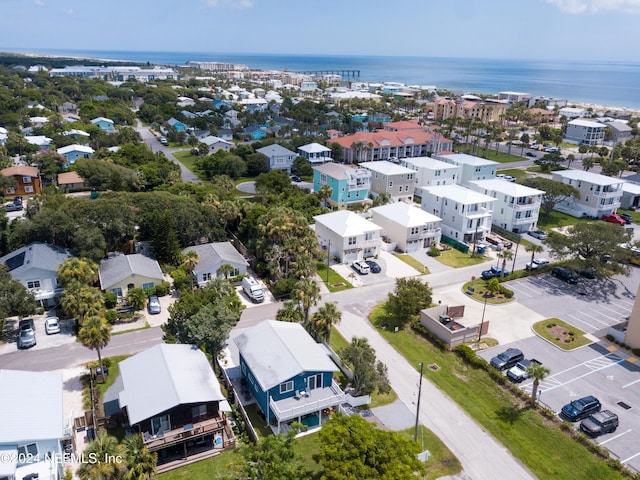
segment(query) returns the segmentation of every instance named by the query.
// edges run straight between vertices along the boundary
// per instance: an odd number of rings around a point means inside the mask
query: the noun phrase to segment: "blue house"
[[[98,126],[101,130],[109,132],[114,132],[115,130],[115,124],[113,120],[103,117],[99,117],[92,119],[90,122],[94,125]]]
[[[172,118],[167,121],[168,125],[172,127],[177,131],[187,132],[188,128],[187,125],[172,117]]]
[[[257,403],[275,432],[280,432],[281,425],[296,421],[311,427],[320,426],[323,420],[322,414],[323,410],[336,408],[345,402],[345,394],[333,379],[333,373],[338,370],[324,346],[315,342],[300,324],[270,320],[266,320],[237,336],[234,340],[239,350],[240,365],[243,376]]]
[[[313,168],[314,172],[314,192],[319,193],[323,185],[328,185],[331,189],[331,195],[327,200],[328,204],[339,209],[345,209],[351,204],[368,201],[369,192],[371,187],[371,172],[363,168],[355,168],[345,165],[338,164],[330,162]]]
[[[64,147],[57,149],[57,153],[64,156],[66,160],[65,161],[64,168],[67,168],[75,163],[76,160],[80,158],[92,158],[94,151],[91,147],[77,144],[75,144]]]

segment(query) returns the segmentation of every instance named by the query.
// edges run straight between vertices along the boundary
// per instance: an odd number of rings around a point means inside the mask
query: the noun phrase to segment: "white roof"
[[[267,390],[303,372],[333,372],[339,370],[331,360],[326,349],[320,344],[316,343],[300,324],[270,320],[265,320],[238,336],[234,340],[238,347],[240,353],[263,391]]]
[[[436,196],[446,198],[464,204],[473,204],[486,203],[495,201],[496,200],[492,197],[469,189],[456,184],[452,185],[432,186],[426,186],[422,187],[423,191]]]
[[[82,130],[76,129],[71,129],[71,130],[63,132],[62,133],[63,135],[68,136],[73,136],[71,135],[90,137],[90,134]]]
[[[30,144],[39,146],[44,145],[50,145],[52,141],[52,139],[48,137],[42,135],[39,135],[35,136],[26,136],[24,137],[27,141]]]
[[[344,210],[334,212],[315,216],[316,223],[320,224],[344,238],[360,235],[370,232],[382,230],[382,228],[370,221],[360,216],[353,212]]]
[[[571,169],[569,170],[554,171],[550,174],[568,179],[584,181],[590,183],[598,185],[616,185],[624,182],[623,180],[591,172],[580,170]]]
[[[403,202],[395,202],[393,203],[377,207],[370,209],[370,211],[383,216],[397,223],[406,227],[412,227],[421,226],[430,223],[441,221],[441,218],[429,213],[414,205]]]
[[[402,158],[401,163],[412,165],[418,168],[424,168],[432,170],[449,169],[458,169],[461,167],[430,157],[416,157],[412,158]]]
[[[488,179],[468,182],[475,185],[476,185],[481,189],[489,191],[493,191],[514,197],[524,197],[544,194],[544,191],[540,190],[516,183],[496,178],[497,179]]]
[[[181,404],[199,403],[224,400],[218,381],[204,353],[195,346],[180,344],[158,344],[119,363],[124,390],[119,394],[120,407],[126,406],[130,424],[135,424]]]
[[[233,146],[234,144],[216,136],[210,135],[207,136],[200,140],[200,142],[205,144],[210,147],[211,146],[218,143],[222,143],[228,145]]]
[[[90,121],[93,125],[102,121],[110,123],[114,123],[113,120],[103,117],[96,117]]]
[[[603,124],[593,121],[582,119],[575,119],[568,122],[568,125],[572,125],[585,127],[596,128],[600,128],[604,129],[605,126]]]
[[[331,149],[320,144],[314,142],[297,148],[300,150],[307,153],[318,153],[322,152],[331,151]]]
[[[388,175],[415,174],[414,170],[386,161],[372,161],[370,162],[365,162],[360,164],[361,167],[376,172],[386,175]]]
[[[640,185],[636,183],[629,182],[625,182],[624,184],[623,182],[622,188],[623,192],[626,192],[631,194],[636,195],[640,194]]]
[[[63,147],[62,147],[57,150],[57,153],[64,155],[71,152],[77,151],[89,154],[93,154],[94,150],[90,147],[84,145],[75,144]]]
[[[34,117],[30,117],[30,122],[33,123],[46,123],[50,120],[46,117],[38,116]]]
[[[498,162],[487,160],[482,158],[467,154],[461,154],[442,154],[437,156],[437,158],[443,160],[448,163],[461,164],[476,166],[493,165],[498,165]]]
[[[0,370],[0,443],[18,443],[30,440],[59,439],[63,437],[64,420],[63,415],[63,382],[61,373],[49,372],[38,372],[11,370]]]

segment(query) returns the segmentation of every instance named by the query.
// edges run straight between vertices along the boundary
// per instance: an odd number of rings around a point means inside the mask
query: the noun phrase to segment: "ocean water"
[[[344,56],[249,54],[187,52],[146,52],[79,50],[25,50],[0,48],[0,50],[49,55],[122,60],[180,66],[189,61],[215,61],[245,64],[251,69],[300,71],[341,69],[360,71],[360,80],[374,82],[395,81],[407,84],[431,85],[461,93],[495,93],[507,90],[525,92],[538,96],[558,97],[573,102],[640,109],[640,63],[633,62],[583,61],[557,61],[502,59],[481,59],[386,56]]]

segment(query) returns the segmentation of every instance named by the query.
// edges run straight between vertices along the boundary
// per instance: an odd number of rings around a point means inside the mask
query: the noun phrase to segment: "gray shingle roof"
[[[293,152],[278,144],[273,144],[256,150],[256,152],[260,153],[270,158],[274,156],[297,156],[295,152]]]
[[[99,273],[101,289],[105,290],[111,286],[134,274],[152,278],[156,278],[162,281],[164,277],[160,267],[156,260],[141,254],[134,254],[130,255],[118,255],[102,261],[99,268]]]
[[[198,265],[194,269],[196,273],[201,270],[211,266],[228,262],[231,266],[238,264],[247,266],[249,265],[245,258],[237,251],[230,242],[218,242],[192,246],[183,249],[183,253],[190,251],[195,251],[199,257]]]
[[[18,249],[0,258],[0,262],[7,265],[8,269],[14,276],[19,274],[23,271],[34,268],[55,272],[62,263],[73,256],[70,251],[56,246],[35,242]]]

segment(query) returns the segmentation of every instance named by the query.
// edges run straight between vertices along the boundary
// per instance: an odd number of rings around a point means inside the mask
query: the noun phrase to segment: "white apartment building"
[[[562,202],[554,208],[559,211],[577,217],[586,217],[600,218],[604,215],[614,213],[621,205],[624,180],[581,170],[552,171],[552,180],[568,184],[576,188],[580,193],[580,198]]]
[[[470,182],[469,188],[494,198],[492,224],[516,233],[523,233],[536,228],[539,215],[541,202],[544,191],[500,179],[490,179]]]
[[[391,201],[396,202],[401,201],[408,202],[412,202],[415,185],[415,174],[414,170],[386,161],[374,161],[360,164],[360,167],[367,169],[371,172],[371,189],[370,193],[373,198],[385,193],[390,195]]]
[[[460,178],[462,168],[458,166],[430,157],[415,157],[413,158],[405,158],[400,160],[400,165],[411,169],[415,171],[415,195],[422,195],[422,187],[435,186],[456,184]]]
[[[499,163],[468,154],[461,154],[444,154],[436,155],[436,159],[461,167],[460,179],[457,183],[461,185],[466,185],[470,182],[480,180],[495,178],[497,167]]]
[[[411,252],[428,249],[439,244],[441,236],[440,218],[423,210],[415,205],[402,202],[397,202],[370,209],[373,223],[382,227],[382,236],[385,241],[396,244],[397,248],[403,252]]]
[[[567,142],[580,145],[582,144],[591,146],[596,145],[600,145],[603,143],[605,134],[605,125],[594,121],[579,119],[568,121],[564,138]]]
[[[491,229],[493,212],[494,198],[490,196],[474,191],[459,185],[445,185],[441,186],[424,187],[421,205],[422,209],[442,219],[441,226],[443,236],[447,236],[461,242],[470,243],[477,241],[482,241]]]
[[[351,211],[341,210],[331,213],[315,216],[315,230],[320,246],[331,256],[339,258],[342,263],[347,263],[375,256],[379,254],[381,243],[381,227]]]

